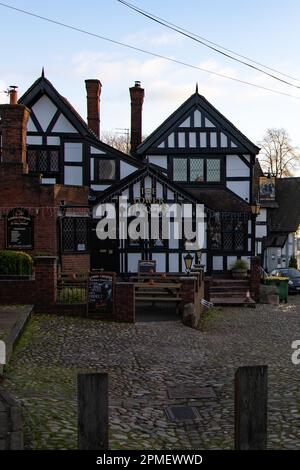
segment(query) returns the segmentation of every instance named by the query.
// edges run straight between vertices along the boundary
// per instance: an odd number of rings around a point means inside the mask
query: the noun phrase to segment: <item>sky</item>
[[[203,95],[254,143],[258,143],[268,127],[286,128],[291,137],[293,144],[300,147],[300,89],[284,85],[256,71],[241,65],[130,10],[116,0],[100,0],[70,1],[7,0],[7,4],[122,42],[223,74],[296,96],[295,98],[275,94],[173,63],[58,26],[0,6],[0,102],[7,102],[7,96],[2,92],[10,85],[18,85],[21,96],[40,75],[43,66],[46,76],[60,93],[66,97],[82,116],[86,119],[86,96],[84,79],[97,78],[102,81],[101,108],[101,131],[109,131],[130,127],[130,107],[129,88],[139,79],[145,89],[145,99],[143,113],[143,134],[148,135],[195,91],[195,87],[198,82],[199,93]],[[299,27],[300,11],[300,0],[238,0],[216,0],[209,2],[202,0],[128,0],[137,6],[210,40],[268,66],[299,79],[299,82],[287,79],[300,87],[300,31]]]

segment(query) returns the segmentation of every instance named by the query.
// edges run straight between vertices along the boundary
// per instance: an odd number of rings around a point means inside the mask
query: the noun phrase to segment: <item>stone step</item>
[[[249,284],[249,279],[241,279],[243,280],[235,279],[213,279],[212,284],[213,285],[220,285],[218,286],[227,285],[244,285]]]
[[[246,298],[247,290],[243,290],[245,291],[239,291],[237,292],[233,291],[219,292],[211,291],[210,294],[211,297],[225,298],[230,297]]]
[[[228,297],[211,297],[210,301],[215,305],[213,306],[233,306],[237,307],[242,306],[242,307],[247,306],[254,308],[255,308],[256,304],[254,300],[252,299],[247,300],[249,301],[245,301],[245,298],[239,297],[230,298]]]
[[[226,292],[230,291],[241,292],[245,292],[251,287],[248,285],[240,285],[236,286],[232,285],[226,286],[218,286],[212,285],[210,291],[213,292]]]

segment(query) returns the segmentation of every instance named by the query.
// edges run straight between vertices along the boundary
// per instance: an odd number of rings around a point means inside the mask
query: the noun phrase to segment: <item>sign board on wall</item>
[[[260,177],[259,180],[259,194],[260,200],[275,200],[275,177]]]
[[[149,260],[145,261],[143,260],[139,260],[138,263],[138,273],[147,273],[156,272],[156,260]]]
[[[22,208],[15,208],[10,211],[7,217],[7,248],[16,248],[29,249],[33,248],[33,224],[32,219],[27,210]]]

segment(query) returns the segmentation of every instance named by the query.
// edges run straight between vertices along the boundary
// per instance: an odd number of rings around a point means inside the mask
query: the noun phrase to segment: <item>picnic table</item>
[[[153,306],[155,303],[168,302],[175,302],[177,313],[182,299],[180,292],[181,292],[181,283],[177,282],[165,282],[163,280],[158,282],[140,282],[134,283],[135,299],[136,302],[151,302]]]

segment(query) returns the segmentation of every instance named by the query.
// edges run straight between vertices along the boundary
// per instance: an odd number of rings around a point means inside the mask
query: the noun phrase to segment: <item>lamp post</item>
[[[189,253],[188,253],[184,256],[185,268],[185,269],[188,275],[190,274],[191,269],[193,260],[193,256]]]
[[[256,254],[255,244],[256,236],[256,219],[260,212],[260,210],[261,206],[257,200],[255,200],[254,203],[251,204],[252,224],[252,247],[251,252],[252,250],[252,256],[255,256]]]

